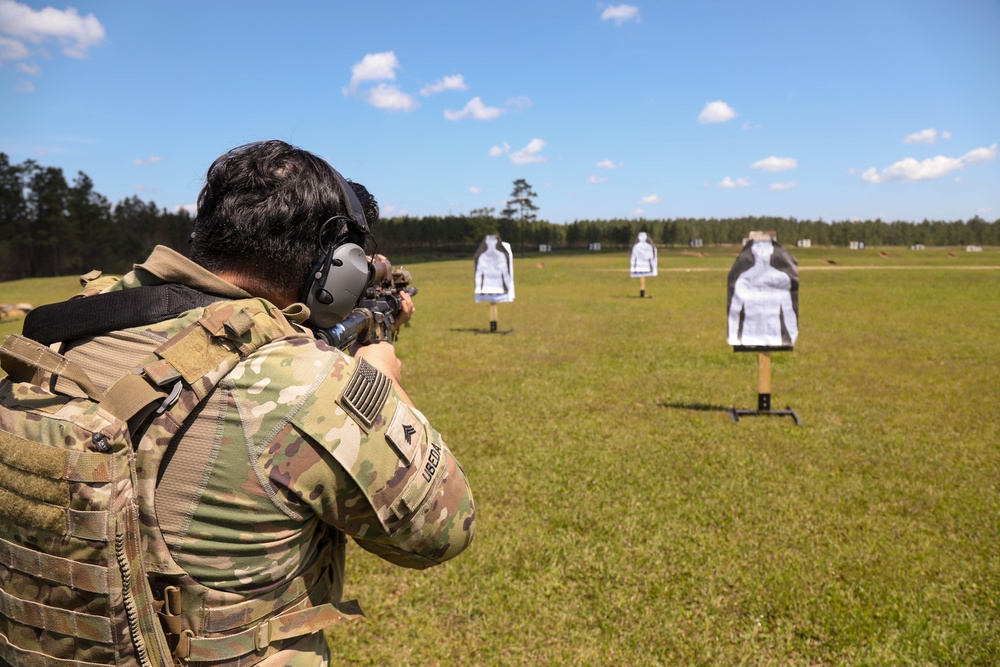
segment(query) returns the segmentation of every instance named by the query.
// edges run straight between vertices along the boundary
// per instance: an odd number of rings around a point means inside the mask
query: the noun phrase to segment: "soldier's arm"
[[[395,564],[415,568],[427,568],[456,556],[471,543],[474,531],[475,508],[468,479],[455,457],[424,416],[397,392],[392,380],[363,359],[352,359],[339,375],[323,381],[305,406],[292,418],[291,424],[268,449],[268,469],[280,475],[270,481],[286,487],[289,502],[305,503],[324,521],[352,537],[360,546]]]

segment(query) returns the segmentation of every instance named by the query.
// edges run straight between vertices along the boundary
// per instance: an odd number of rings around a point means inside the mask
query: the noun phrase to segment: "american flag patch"
[[[381,411],[389,394],[391,386],[391,380],[366,361],[361,359],[352,377],[338,399],[339,404],[347,411],[356,417],[365,432],[369,430]]]

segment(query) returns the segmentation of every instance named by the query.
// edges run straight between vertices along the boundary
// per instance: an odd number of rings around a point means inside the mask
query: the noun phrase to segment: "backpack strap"
[[[72,381],[91,399],[99,402],[103,400],[105,395],[92,381],[83,368],[42,344],[17,334],[9,334],[0,346],[0,366],[14,382],[32,382],[38,372],[44,372]]]
[[[288,639],[318,632],[327,628],[364,617],[362,610],[355,599],[344,603],[328,603],[294,611],[264,620],[251,628],[235,634],[220,637],[204,638],[193,637],[189,631],[182,631],[174,656],[182,661],[199,662],[212,662],[222,660],[231,660],[263,651],[273,644]]]
[[[40,306],[29,312],[24,321],[22,335],[47,345],[160,322],[179,316],[183,312],[215,303],[226,297],[207,293],[179,284],[168,284],[144,286],[96,294],[82,298],[73,298],[63,302]]]
[[[54,322],[47,313],[30,332],[31,336],[10,334],[0,346],[0,366],[14,382],[31,382],[40,371],[72,381],[89,397],[109,413],[127,423],[133,433],[154,410],[161,414],[175,404],[185,383],[197,398],[184,415],[174,416],[179,425],[183,420],[240,359],[273,340],[289,337],[307,337],[305,333],[293,327],[276,307],[260,299],[228,301],[186,288],[181,300],[176,300],[178,293],[170,290],[158,290],[131,302],[135,306],[152,304],[162,310],[183,304],[183,312],[200,297],[213,299],[199,319],[168,340],[154,351],[159,359],[122,377],[103,393],[81,367],[45,345],[67,337],[65,330],[54,340]],[[141,291],[143,287],[103,294],[53,305],[77,304],[83,313],[91,302],[100,301],[102,297]],[[111,330],[88,316],[88,324],[74,328],[88,335]],[[150,323],[151,310],[147,307],[143,312],[133,316],[134,326]],[[114,301],[120,308],[126,302]],[[69,311],[59,311],[63,318]],[[154,287],[182,287],[166,285]]]

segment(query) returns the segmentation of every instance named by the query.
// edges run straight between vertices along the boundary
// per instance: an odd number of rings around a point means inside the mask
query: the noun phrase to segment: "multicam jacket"
[[[423,415],[400,399],[390,380],[365,361],[354,359],[304,333],[268,344],[241,361],[197,408],[164,452],[155,487],[153,512],[162,542],[152,541],[148,565],[155,589],[179,588],[182,601],[181,624],[197,638],[225,626],[219,610],[251,600],[260,601],[241,628],[294,597],[295,589],[308,590],[313,603],[341,601],[345,536],[379,557],[407,568],[426,568],[448,560],[466,548],[472,540],[475,514],[471,491],[461,466]],[[63,354],[80,365],[102,389],[130,370],[127,358],[109,368],[107,349],[147,339],[160,343],[198,318],[200,308],[171,320],[70,343]],[[250,295],[167,248],[157,247],[149,259],[103,291],[174,282],[234,300]],[[287,642],[263,664],[324,665],[327,644],[321,631]],[[301,306],[284,311],[290,320],[305,320]]]

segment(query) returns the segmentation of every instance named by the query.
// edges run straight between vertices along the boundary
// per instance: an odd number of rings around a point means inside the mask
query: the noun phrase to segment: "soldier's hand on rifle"
[[[397,315],[393,326],[395,330],[399,330],[403,325],[407,323],[415,312],[415,306],[411,295],[403,289],[399,293],[401,305],[400,311]]]

